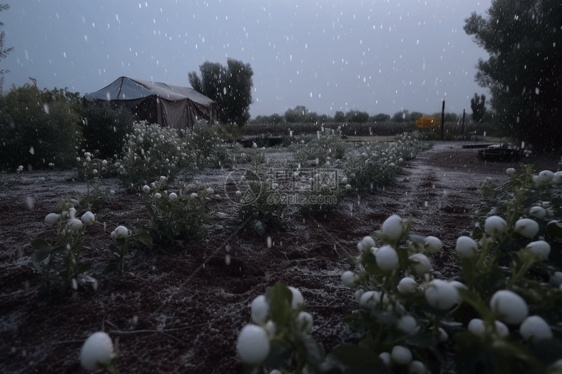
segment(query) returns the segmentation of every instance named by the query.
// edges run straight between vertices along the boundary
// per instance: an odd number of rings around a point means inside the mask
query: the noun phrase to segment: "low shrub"
[[[295,163],[299,164],[303,167],[315,165],[331,165],[338,160],[342,160],[349,145],[341,139],[341,133],[339,129],[333,130],[327,129],[323,129],[317,132],[316,138],[313,138],[307,143],[303,138],[300,143],[294,143],[288,149],[293,152],[293,156]]]
[[[18,88],[13,88],[6,96],[0,97],[0,169],[15,169],[19,165],[31,166],[36,169],[47,168],[50,163],[59,168],[68,168],[75,165],[76,146],[81,138],[80,117],[81,110],[76,94],[63,90],[46,90],[40,91],[36,86],[27,84]]]
[[[123,148],[123,158],[114,164],[125,187],[129,189],[137,189],[153,180],[157,179],[161,176],[165,176],[171,181],[175,178],[180,170],[190,172],[196,169],[196,161],[197,157],[187,137],[182,138],[177,130],[163,127],[157,124],[148,125],[140,121],[134,124],[132,133],[125,136],[126,142]]]
[[[163,177],[157,181],[143,187],[143,191],[150,194],[150,199],[144,204],[150,216],[150,221],[147,228],[152,240],[156,243],[169,242],[173,240],[193,240],[202,238],[207,235],[207,230],[206,225],[211,221],[206,211],[206,205],[207,199],[210,199],[214,192],[211,188],[201,189],[197,193],[185,194],[183,186],[179,189],[178,193],[165,191],[162,190],[168,182],[167,178]]]

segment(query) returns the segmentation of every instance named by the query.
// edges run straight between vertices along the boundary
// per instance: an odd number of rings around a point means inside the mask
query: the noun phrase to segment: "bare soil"
[[[415,160],[405,164],[394,183],[369,193],[346,196],[337,212],[306,214],[292,212],[284,226],[270,228],[262,238],[248,228],[235,226],[228,220],[215,218],[208,237],[200,241],[159,247],[153,252],[133,251],[127,273],[122,276],[99,274],[112,255],[107,250],[111,241],[109,234],[118,224],[133,228],[136,222],[149,218],[142,205],[145,195],[129,194],[118,188],[115,180],[106,181],[118,191],[112,201],[96,212],[98,220],[106,223],[107,231],[99,224],[84,230],[88,248],[82,251],[82,261],[93,263],[88,274],[97,280],[97,285],[76,292],[71,290],[42,302],[35,295],[42,278],[27,266],[32,250],[29,242],[40,237],[54,240],[55,234],[43,221],[49,212],[58,211],[61,197],[66,193],[84,192],[84,183],[77,180],[74,172],[26,172],[22,183],[0,194],[0,373],[83,373],[78,358],[81,344],[93,332],[103,330],[109,333],[119,348],[118,370],[123,373],[242,373],[242,364],[236,354],[235,345],[239,330],[251,321],[249,303],[278,281],[300,288],[314,321],[313,335],[328,351],[346,339],[350,332],[342,318],[356,307],[352,291],[341,286],[340,275],[346,270],[345,257],[357,254],[356,243],[379,227],[390,214],[413,218],[412,231],[418,234],[437,236],[444,242],[444,250],[433,259],[433,275],[450,279],[459,273],[451,255],[457,237],[473,225],[471,216],[481,197],[479,185],[487,176],[505,182],[507,167],[520,167],[515,163],[489,163],[476,159],[477,150],[463,150],[460,142],[438,143]],[[225,171],[207,170],[196,177],[224,196]],[[209,209],[233,216],[235,211],[227,199],[211,202]],[[556,170],[558,159],[538,160],[545,169]],[[271,237],[272,245],[268,248],[267,237]]]

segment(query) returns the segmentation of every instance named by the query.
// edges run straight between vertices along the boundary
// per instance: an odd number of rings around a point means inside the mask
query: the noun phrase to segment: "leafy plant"
[[[69,197],[62,200],[61,214],[50,213],[46,218],[47,223],[55,226],[57,231],[57,238],[54,243],[50,243],[44,239],[36,239],[30,244],[35,250],[31,256],[31,260],[28,265],[37,272],[45,276],[39,292],[39,297],[46,297],[68,288],[72,284],[75,289],[79,286],[78,277],[90,268],[90,264],[80,262],[79,255],[84,247],[83,236],[84,224],[92,224],[96,218],[88,211],[80,220],[75,217],[76,211],[74,204]]]
[[[167,242],[174,240],[193,240],[202,238],[207,235],[207,230],[206,225],[211,221],[206,211],[206,202],[212,195],[214,191],[210,188],[202,189],[196,193],[185,194],[182,187],[177,194],[174,192],[168,193],[167,191],[161,192],[162,188],[167,184],[167,178],[161,178],[159,181],[152,183],[150,187],[146,185],[143,189],[146,193],[150,193],[150,197],[145,206],[150,216],[150,221],[148,225],[148,231],[154,242],[158,243]]]

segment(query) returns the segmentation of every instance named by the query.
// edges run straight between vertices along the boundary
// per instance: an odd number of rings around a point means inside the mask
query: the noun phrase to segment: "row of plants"
[[[422,237],[410,232],[410,220],[393,215],[384,222],[381,228],[357,243],[358,255],[347,260],[350,269],[342,274],[342,283],[354,291],[350,296],[357,304],[357,310],[344,318],[352,332],[348,340],[327,355],[311,335],[314,323],[299,290],[278,283],[251,303],[251,316],[253,323],[243,328],[238,338],[237,350],[249,373],[257,367],[264,367],[272,373],[440,372],[447,363],[444,352],[454,353],[455,370],[460,373],[484,372],[497,373],[562,373],[562,339],[560,327],[562,298],[562,224],[561,197],[562,172],[544,171],[534,176],[532,166],[524,166],[519,174],[509,168],[510,181],[499,187],[488,181],[483,184],[484,199],[475,216],[475,228],[465,236],[459,237],[453,254],[462,271],[456,279],[445,280],[431,277],[431,257],[442,251],[442,242],[436,237]]]

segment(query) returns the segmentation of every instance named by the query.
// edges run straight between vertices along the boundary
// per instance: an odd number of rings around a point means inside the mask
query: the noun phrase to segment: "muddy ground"
[[[444,249],[433,261],[433,275],[447,278],[454,277],[459,271],[451,256],[457,236],[472,226],[471,214],[477,206],[480,196],[479,185],[487,176],[505,182],[507,167],[520,167],[515,163],[494,163],[478,161],[475,150],[463,150],[460,143],[437,143],[434,148],[419,155],[418,159],[404,164],[402,170],[393,184],[369,193],[347,196],[337,212],[306,214],[291,212],[285,226],[269,229],[263,238],[250,229],[233,226],[228,219],[214,219],[209,236],[198,242],[171,245],[158,248],[155,253],[133,251],[127,273],[122,276],[99,274],[111,256],[107,249],[111,242],[109,234],[118,224],[133,228],[136,222],[149,218],[142,203],[146,195],[128,194],[113,179],[106,182],[117,191],[112,201],[96,212],[99,221],[106,222],[107,231],[100,225],[86,228],[85,237],[89,247],[82,252],[83,262],[92,262],[89,275],[97,280],[97,288],[90,286],[78,292],[69,291],[46,301],[37,300],[36,291],[42,279],[27,266],[32,249],[29,243],[39,237],[55,239],[54,231],[44,223],[44,216],[59,209],[61,196],[67,193],[84,192],[84,183],[78,181],[74,172],[26,172],[22,181],[7,191],[0,191],[0,373],[83,373],[78,357],[81,344],[93,332],[103,330],[110,334],[120,351],[118,366],[120,373],[242,373],[242,365],[235,352],[235,343],[241,327],[250,322],[250,302],[278,281],[300,288],[314,320],[313,335],[328,352],[347,337],[349,330],[341,320],[356,307],[352,292],[341,285],[340,276],[347,268],[343,258],[357,253],[356,244],[362,238],[378,228],[391,213],[413,218],[412,231],[419,234],[437,236],[444,242]],[[225,171],[208,170],[196,177],[224,195]],[[210,211],[234,215],[233,205],[225,199],[210,202]],[[542,168],[557,170],[558,159],[542,161]],[[272,246],[268,249],[267,236],[272,238]]]

